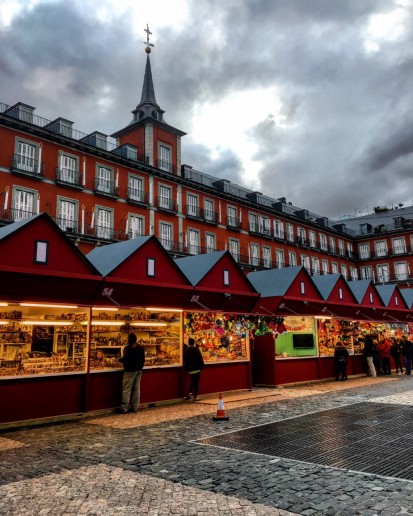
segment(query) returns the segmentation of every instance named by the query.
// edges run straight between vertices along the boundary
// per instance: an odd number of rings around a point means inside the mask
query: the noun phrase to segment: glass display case
[[[1,303],[0,310],[0,377],[14,376],[81,372],[86,370],[87,349],[86,330],[84,324],[88,318],[88,309],[71,306],[23,303],[14,305]]]
[[[175,310],[159,309],[136,309],[128,310],[120,309],[94,308],[92,312],[91,329],[91,359],[90,366],[91,370],[122,368],[122,364],[118,360],[122,355],[129,333],[135,333],[139,343],[145,347],[145,367],[178,366],[182,364],[181,353],[182,332],[181,313]]]
[[[184,315],[184,339],[186,343],[189,337],[194,338],[196,345],[200,347],[205,363],[224,362],[232,362],[244,360],[249,360],[249,334],[251,325],[246,317],[237,315],[214,312],[186,312]]]

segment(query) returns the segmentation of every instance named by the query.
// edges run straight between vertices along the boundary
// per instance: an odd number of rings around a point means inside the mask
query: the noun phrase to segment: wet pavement
[[[102,416],[69,423],[0,432],[0,515],[146,514],[151,515],[283,515],[287,514],[314,515],[376,515],[413,514],[413,380],[410,376],[393,376],[386,378],[358,378],[343,382],[325,382],[279,389],[264,389],[224,395],[225,407],[230,418],[228,422],[213,422],[217,401],[214,397],[205,397],[198,403],[187,403],[144,409],[136,414]]]

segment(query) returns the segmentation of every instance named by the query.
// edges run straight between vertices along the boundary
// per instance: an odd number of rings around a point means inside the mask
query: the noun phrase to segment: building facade
[[[155,235],[174,258],[228,249],[237,262],[246,271],[303,265],[311,275],[342,273],[347,280],[371,279],[377,283],[397,283],[408,287],[413,265],[413,207],[379,211],[369,216],[340,221],[335,221],[294,206],[282,197],[276,199],[193,169],[190,165],[182,164],[181,139],[186,133],[164,122],[164,112],[156,101],[150,61],[148,52],[140,102],[132,112],[133,118],[130,124],[109,136],[98,131],[88,134],[77,131],[70,120],[61,117],[51,121],[34,114],[35,108],[20,102],[10,106],[0,103],[0,226],[46,211],[85,254],[98,246],[147,235]]]

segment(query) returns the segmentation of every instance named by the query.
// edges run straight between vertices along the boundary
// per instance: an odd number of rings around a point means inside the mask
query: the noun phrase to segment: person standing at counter
[[[396,370],[396,374],[399,374],[399,368],[400,370],[400,374],[403,374],[403,370],[401,358],[401,350],[400,343],[393,337],[391,337],[390,340],[391,344],[390,353],[393,358],[395,364]]]
[[[335,347],[334,356],[334,362],[335,366],[336,376],[335,380],[338,381],[339,379],[339,374],[341,374],[341,380],[347,380],[347,366],[349,353],[345,346],[339,341]]]
[[[140,401],[140,386],[142,371],[145,361],[145,356],[144,347],[137,342],[137,336],[133,333],[128,334],[128,344],[125,346],[123,356],[118,360],[123,364],[124,372],[122,387],[122,401],[120,409],[120,413],[127,413],[129,409],[129,404],[131,401],[131,412],[137,413]]]
[[[198,401],[198,394],[199,384],[201,372],[204,367],[204,361],[200,349],[196,346],[193,338],[188,338],[188,347],[184,350],[183,358],[184,370],[188,372],[190,377],[190,381],[189,394],[184,398],[187,402],[192,398],[193,402]]]
[[[405,374],[407,375],[411,375],[412,353],[412,348],[413,348],[412,344],[407,338],[404,334],[401,338],[401,351],[404,359],[405,365]]]
[[[368,376],[375,377],[377,376],[376,371],[373,360],[376,353],[376,349],[371,336],[367,334],[364,338],[364,349],[363,353],[366,358],[368,370]]]
[[[380,339],[379,344],[380,348],[379,350],[381,358],[382,368],[383,374],[386,375],[391,375],[390,356],[390,352],[391,344],[389,340],[384,336]]]

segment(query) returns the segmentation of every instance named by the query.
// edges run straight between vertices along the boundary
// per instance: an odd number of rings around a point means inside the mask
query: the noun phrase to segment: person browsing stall
[[[196,346],[193,338],[188,338],[188,347],[184,350],[183,360],[184,370],[188,372],[190,377],[190,382],[189,393],[184,399],[188,402],[192,397],[192,401],[198,401],[198,394],[199,384],[201,372],[204,367],[204,361],[200,349]]]
[[[124,349],[123,355],[119,360],[123,365],[124,369],[124,373],[122,385],[122,400],[120,410],[121,413],[126,413],[129,411],[137,413],[140,401],[140,386],[142,371],[145,361],[145,356],[144,347],[137,342],[137,336],[133,333],[128,334],[128,343]]]

